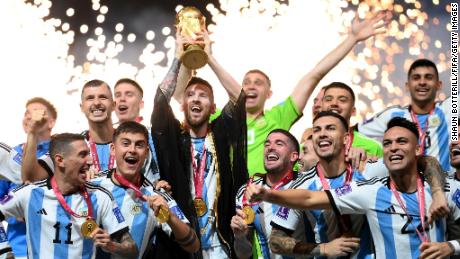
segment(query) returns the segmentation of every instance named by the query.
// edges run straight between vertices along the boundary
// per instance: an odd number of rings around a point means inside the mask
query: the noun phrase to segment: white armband
[[[458,241],[456,240],[451,240],[447,242],[451,245],[451,247],[455,248],[454,249],[454,255],[460,255],[460,245]]]

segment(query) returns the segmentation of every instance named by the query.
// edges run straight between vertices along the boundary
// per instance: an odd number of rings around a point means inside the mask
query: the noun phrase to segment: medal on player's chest
[[[80,193],[83,197],[87,205],[88,211],[83,213],[80,215],[74,212],[66,202],[62,194],[58,188],[56,181],[53,176],[51,179],[51,184],[53,191],[55,194],[59,203],[64,209],[67,212],[71,215],[76,218],[86,218],[81,227],[81,231],[82,235],[86,238],[91,238],[91,235],[98,226],[96,222],[93,218],[93,210],[91,201],[88,193],[85,187],[83,185],[80,189]]]
[[[205,202],[202,198],[195,198],[194,201],[194,205],[197,215],[197,216],[201,217],[205,215],[207,211],[208,211],[207,206]]]
[[[147,202],[140,188],[142,185],[142,178],[139,178],[139,181],[137,182],[137,186],[123,177],[124,176],[116,171],[114,171],[113,175],[116,180],[117,180],[119,184],[133,191],[136,199],[140,200],[142,202]],[[170,212],[168,208],[163,205],[160,205],[159,208],[158,212],[155,216],[157,220],[160,224],[164,223],[168,221],[170,217]],[[131,211],[132,215],[140,213],[142,209],[142,203],[138,203],[136,201],[132,207]]]
[[[202,197],[203,193],[203,187],[205,183],[205,170],[207,162],[207,153],[205,144],[203,143],[202,153],[201,158],[198,166],[193,156],[192,158],[192,163],[193,175],[195,190],[195,197],[194,201],[193,201],[197,216],[202,217],[207,213],[208,209],[205,201]],[[191,155],[194,156],[194,149],[192,143],[191,148]]]
[[[96,228],[97,228],[97,224],[93,218],[88,217],[82,225],[81,228],[82,235],[86,238],[91,238],[91,235]]]

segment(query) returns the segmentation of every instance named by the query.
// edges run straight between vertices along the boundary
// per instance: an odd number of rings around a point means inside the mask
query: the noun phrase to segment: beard
[[[209,122],[209,120],[210,114],[208,113],[198,118],[195,117],[195,118],[190,115],[190,112],[186,112],[185,117],[187,123],[189,127],[194,128],[198,128]]]

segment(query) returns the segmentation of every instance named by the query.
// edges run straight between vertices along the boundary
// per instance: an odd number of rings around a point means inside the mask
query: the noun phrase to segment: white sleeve
[[[0,223],[0,259],[12,258],[14,258],[10,256],[13,255],[13,252],[8,240],[6,232],[4,229],[3,224]]]
[[[111,235],[125,228],[128,229],[128,226],[116,202],[113,198],[108,195],[104,193],[98,197],[98,205],[100,212],[98,215],[99,219],[107,232]]]
[[[25,217],[25,212],[24,208],[26,204],[31,192],[34,187],[31,185],[21,185],[11,191],[1,199],[0,204],[0,212],[5,218],[14,217]]]
[[[454,220],[458,220],[460,217],[460,182],[457,181],[451,178],[446,178],[446,185],[448,185],[449,186],[447,194],[448,205],[449,205],[451,212],[451,216]]]
[[[154,192],[153,195],[160,195],[167,201],[170,211],[178,217],[183,223],[188,224],[190,224],[188,220],[177,204],[175,200],[168,194],[164,192]],[[162,223],[161,225],[161,229],[169,236],[171,236],[172,232],[172,230],[170,226],[166,223]]]
[[[0,143],[0,177],[6,179],[17,184],[22,184],[21,171],[21,164],[20,164],[22,157],[19,153],[4,143]]]
[[[389,172],[383,161],[383,158],[379,158],[376,162],[367,162],[364,170],[362,174],[366,179],[370,179],[374,177],[387,177],[389,174]]]
[[[391,119],[391,115],[396,108],[401,108],[398,106],[394,107],[392,107],[388,108],[372,117],[358,124],[358,131],[366,136],[377,140],[381,140],[383,137],[384,133],[387,128],[387,124],[390,119]]]
[[[277,212],[272,218],[271,226],[278,226],[285,229],[292,231],[295,231],[297,228],[299,223],[303,219],[301,210],[286,208],[288,207],[280,207]]]
[[[365,214],[370,207],[371,200],[373,200],[369,198],[373,196],[373,186],[365,183],[367,181],[352,181],[350,184],[334,189],[326,191],[326,192],[330,199],[331,204],[334,210],[338,210],[341,214]]]

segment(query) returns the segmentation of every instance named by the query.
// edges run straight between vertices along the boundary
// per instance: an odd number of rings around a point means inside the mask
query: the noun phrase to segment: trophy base
[[[182,63],[188,68],[191,69],[198,69],[202,67],[207,64],[208,58],[208,57],[205,51],[198,45],[189,45],[186,49],[181,58]]]

